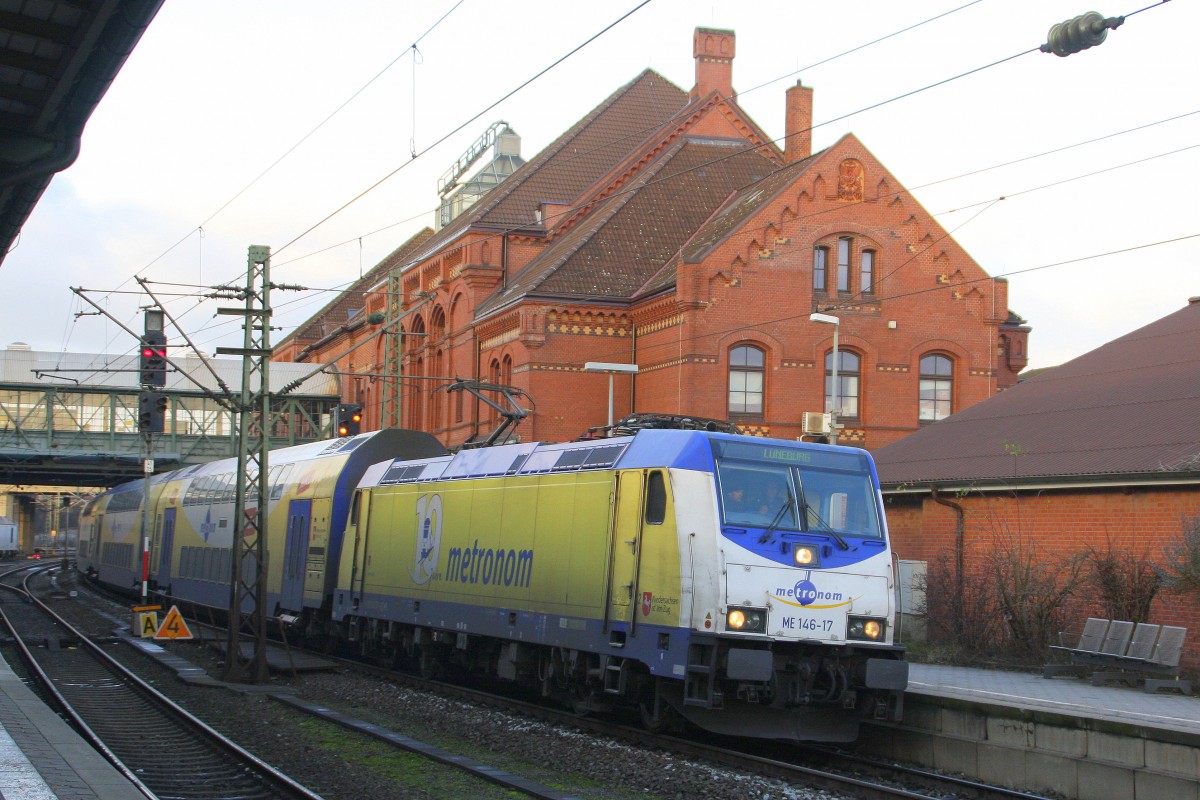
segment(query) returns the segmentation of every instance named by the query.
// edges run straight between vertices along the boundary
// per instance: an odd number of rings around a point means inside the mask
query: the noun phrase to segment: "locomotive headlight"
[[[726,614],[726,630],[748,633],[764,633],[766,629],[767,619],[766,609],[749,607],[730,607]]]
[[[799,567],[810,568],[815,568],[820,566],[820,552],[818,546],[807,544],[795,544],[793,547],[793,560],[795,565]]]
[[[886,620],[878,618],[858,617],[850,617],[848,626],[847,637],[850,640],[879,641],[883,639],[886,628]]]

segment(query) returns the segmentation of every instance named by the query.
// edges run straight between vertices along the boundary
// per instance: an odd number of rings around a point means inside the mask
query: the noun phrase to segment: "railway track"
[[[636,746],[661,749],[683,757],[782,781],[792,786],[825,790],[839,795],[870,800],[1048,800],[1045,796],[865,757],[837,749],[765,743],[761,740],[729,740],[716,743],[710,733],[693,738],[652,733],[637,725],[623,724],[604,717],[581,716],[572,712],[463,685],[437,681],[348,659],[334,659],[343,667],[404,684],[415,689],[451,696],[460,700],[534,718],[550,724],[580,729],[597,736],[608,737]]]
[[[581,717],[571,712],[494,693],[476,687],[433,681],[414,675],[320,653],[320,657],[332,660],[345,669],[370,675],[423,692],[427,692],[620,741],[631,746],[666,751],[675,756],[781,781],[795,788],[820,789],[842,797],[921,800],[1046,800],[1036,795],[893,764],[864,759],[849,752],[817,748],[799,748],[794,745],[774,747],[762,742],[699,740],[651,733],[633,724],[622,724],[605,717]],[[551,799],[569,796],[451,753],[447,753],[376,724],[367,723],[317,702],[304,702],[281,694],[274,698],[295,709],[373,737],[401,750],[418,753],[479,775],[530,797]],[[213,641],[223,641],[223,633],[213,633]]]
[[[12,638],[11,647],[18,652],[29,674],[35,678],[42,694],[70,718],[75,727],[148,798],[199,800],[237,797],[249,800],[320,800],[320,797],[260,760],[159,693],[55,613],[30,589],[30,580],[50,569],[43,567],[18,578],[17,573],[29,573],[25,568],[0,575],[0,588],[31,602],[4,603],[0,610],[0,620]]]

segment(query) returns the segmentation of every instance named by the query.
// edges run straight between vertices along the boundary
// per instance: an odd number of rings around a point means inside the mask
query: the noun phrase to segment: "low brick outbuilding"
[[[1178,311],[932,425],[875,453],[884,490],[888,521],[899,558],[960,567],[969,574],[999,547],[1014,546],[1031,550],[1045,563],[1064,563],[1091,550],[1171,569],[1184,543],[1184,529],[1200,523],[1200,298],[1193,298]],[[1184,665],[1200,669],[1200,597],[1161,590],[1152,606],[1150,621],[1189,628]],[[1086,616],[1105,616],[1101,597],[1091,588],[1068,600],[1065,618],[1079,625]]]

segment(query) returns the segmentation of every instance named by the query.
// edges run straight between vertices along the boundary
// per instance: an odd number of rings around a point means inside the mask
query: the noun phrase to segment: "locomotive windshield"
[[[723,517],[726,524],[796,531],[831,532],[862,537],[882,538],[874,485],[866,458],[858,454],[827,451],[816,451],[740,442],[714,442],[717,473],[721,491]]]

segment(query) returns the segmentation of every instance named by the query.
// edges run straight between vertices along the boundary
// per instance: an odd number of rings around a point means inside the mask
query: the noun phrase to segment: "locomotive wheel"
[[[573,681],[570,691],[570,706],[573,712],[580,717],[587,717],[597,710],[596,702],[588,685],[581,681]]]
[[[639,702],[638,707],[643,728],[652,733],[662,733],[669,729],[670,724],[667,718],[667,710],[666,706],[660,706],[656,711],[654,697],[643,697]]]
[[[418,649],[417,656],[418,667],[421,677],[427,680],[440,680],[444,678],[446,673],[445,666],[439,657],[438,653],[427,648],[422,647]]]
[[[665,700],[657,699],[654,687],[650,687],[648,691],[643,691],[637,703],[642,725],[647,731],[657,734],[679,729],[681,720],[673,707]]]

